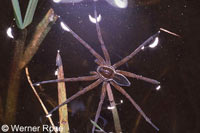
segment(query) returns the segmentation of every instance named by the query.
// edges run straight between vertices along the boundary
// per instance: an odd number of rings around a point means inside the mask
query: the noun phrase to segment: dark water
[[[200,41],[199,36],[200,12],[195,2],[169,0],[163,1],[156,0],[147,2],[129,1],[129,6],[125,9],[120,9],[113,7],[105,2],[98,2],[97,9],[102,16],[102,20],[100,24],[104,41],[110,54],[112,63],[114,63],[129,54],[141,44],[146,39],[158,31],[160,27],[165,28],[178,34],[183,38],[179,38],[163,32],[160,35],[160,44],[154,49],[148,48],[138,54],[126,64],[120,67],[120,69],[132,72],[161,81],[161,89],[156,91],[155,86],[145,82],[137,80],[129,79],[131,83],[131,87],[123,87],[141,107],[143,110],[159,128],[161,133],[196,133],[200,132],[199,93],[199,73],[200,63],[199,52],[200,48],[199,43]],[[96,70],[97,66],[94,62],[95,58],[74,38],[60,27],[60,22],[63,21],[94,48],[97,52],[103,55],[97,37],[95,25],[90,22],[88,18],[88,14],[93,14],[93,4],[89,1],[77,4],[56,4],[47,0],[39,1],[32,25],[27,28],[30,34],[34,28],[51,6],[60,17],[47,36],[36,54],[29,64],[30,72],[33,82],[57,78],[53,75],[56,69],[55,62],[57,50],[60,50],[64,65],[65,77],[74,77],[88,75],[90,71]],[[1,61],[0,68],[0,94],[2,103],[5,103],[7,89],[11,64],[13,56],[13,51],[15,44],[13,40],[7,37],[6,30],[9,26],[14,25],[12,7],[10,1],[5,1],[1,4],[0,35],[0,57]],[[90,119],[94,119],[95,113],[98,105],[101,89],[100,85],[98,88],[83,95],[75,100],[71,105],[72,112],[69,112],[69,117],[70,131],[73,133],[82,133],[91,132],[91,126]],[[37,126],[42,124],[49,123],[44,119],[45,114],[27,82],[24,71],[22,77],[19,97],[19,101],[17,107],[17,119],[16,124],[23,125],[33,125]],[[118,108],[123,133],[149,133],[157,132],[143,118],[139,121],[139,125],[135,126],[139,114],[127,99],[113,88],[114,97],[118,104],[122,99],[124,103],[117,106]],[[48,103],[48,99],[57,105],[57,96],[56,83],[49,85],[44,85],[42,89],[37,88],[50,111],[53,107]],[[101,114],[104,123],[103,128],[109,132],[115,132],[111,111],[106,109],[109,104],[108,98],[106,97]],[[67,83],[67,96],[70,96],[91,83],[92,82],[78,82],[74,83]],[[55,124],[58,125],[57,111],[53,116]],[[22,6],[25,11],[26,5]]]

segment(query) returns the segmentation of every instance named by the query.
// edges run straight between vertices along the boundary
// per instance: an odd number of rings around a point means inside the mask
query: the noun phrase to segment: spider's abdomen
[[[127,78],[123,75],[119,73],[115,73],[112,79],[115,83],[121,86],[130,86],[131,84]]]
[[[109,67],[104,66],[100,66],[97,68],[97,72],[105,79],[112,79],[114,74],[114,70]]]

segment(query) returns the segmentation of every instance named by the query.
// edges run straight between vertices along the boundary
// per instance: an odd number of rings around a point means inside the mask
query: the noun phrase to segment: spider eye
[[[112,79],[115,83],[121,86],[130,86],[131,84],[127,78],[123,75],[118,73],[115,73]]]

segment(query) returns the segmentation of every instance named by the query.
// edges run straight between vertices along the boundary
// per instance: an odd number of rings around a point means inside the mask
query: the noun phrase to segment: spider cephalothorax
[[[108,81],[112,80],[115,74],[116,73],[114,68],[110,66],[98,66],[97,70],[98,74],[102,77],[103,80]]]

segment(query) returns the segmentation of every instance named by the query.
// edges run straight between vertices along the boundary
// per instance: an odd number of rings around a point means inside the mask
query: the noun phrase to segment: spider
[[[161,83],[156,80],[138,75],[134,74],[134,73],[122,70],[118,70],[117,68],[127,62],[138,53],[145,47],[151,44],[159,34],[161,30],[178,36],[177,34],[173,33],[161,28],[160,29],[159,31],[150,37],[144,42],[135,49],[134,51],[124,58],[112,65],[111,63],[110,56],[105,46],[105,45],[101,32],[100,26],[98,21],[97,20],[97,15],[96,6],[94,6],[94,14],[96,21],[95,26],[96,24],[96,28],[98,39],[100,43],[101,48],[103,52],[104,58],[99,54],[85,41],[71,29],[70,30],[69,26],[65,25],[67,27],[67,31],[74,37],[96,58],[95,62],[98,66],[96,70],[97,71],[92,71],[89,76],[83,76],[79,77],[67,78],[59,80],[51,80],[34,83],[34,85],[38,85],[43,84],[57,82],[66,82],[87,81],[94,81],[94,82],[76,93],[70,97],[64,102],[61,104],[57,106],[52,110],[51,110],[47,116],[51,116],[53,112],[60,108],[62,106],[70,102],[76,98],[80,96],[93,89],[102,83],[102,89],[100,99],[95,118],[94,122],[97,123],[99,118],[102,106],[106,93],[107,88],[111,85],[118,91],[126,97],[139,112],[148,123],[154,128],[158,131],[159,131],[158,127],[154,125],[151,121],[142,110],[129,94],[121,87],[126,86],[130,86],[131,84],[127,78],[126,77],[139,79],[156,85],[158,85]],[[91,132],[94,133],[95,129],[94,125]],[[59,63],[59,61],[56,62]]]

